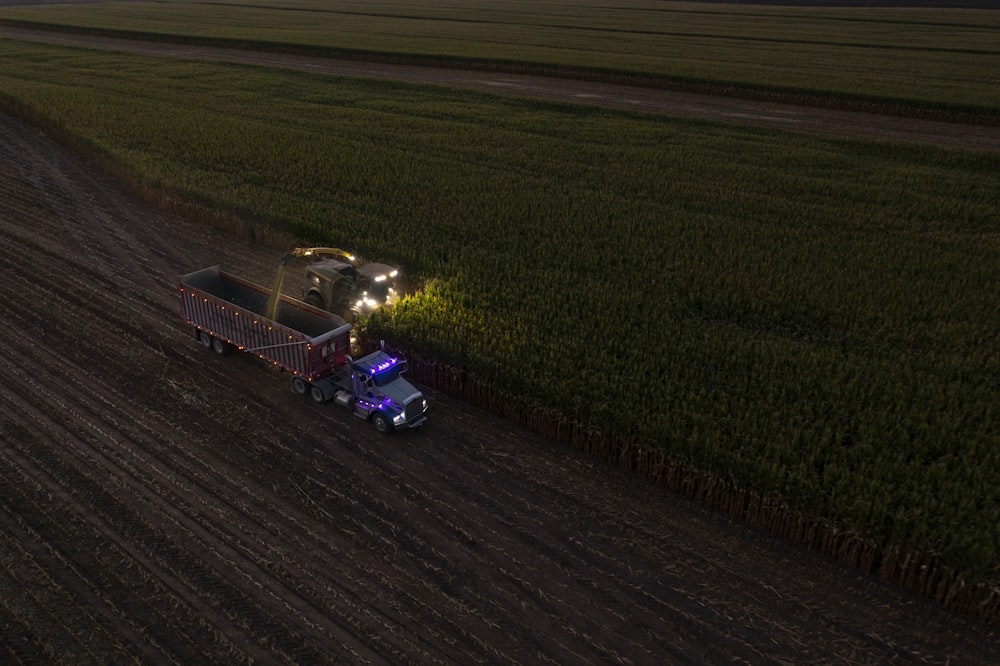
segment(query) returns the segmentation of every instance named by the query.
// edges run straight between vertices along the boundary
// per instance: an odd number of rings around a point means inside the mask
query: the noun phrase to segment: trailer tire
[[[218,338],[213,338],[211,343],[213,351],[217,354],[221,355],[225,355],[229,354],[232,350],[232,345]]]
[[[317,403],[323,404],[326,400],[326,397],[320,388],[314,385],[310,389],[310,397]]]
[[[199,341],[202,346],[206,349],[211,349],[213,340],[212,336],[205,332],[200,330],[199,333]]]
[[[391,423],[385,415],[380,412],[375,412],[371,419],[373,425],[378,432],[387,436],[392,431],[392,427]]]
[[[309,388],[308,384],[305,380],[298,376],[294,376],[291,380],[291,388],[293,392],[299,395],[305,395]]]

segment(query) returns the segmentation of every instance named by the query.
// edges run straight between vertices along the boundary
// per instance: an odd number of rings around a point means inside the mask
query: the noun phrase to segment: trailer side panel
[[[182,315],[186,323],[199,330],[311,381],[326,375],[345,364],[349,348],[349,326],[338,317],[282,295],[276,321],[262,316],[269,293],[267,289],[223,272],[216,266],[181,277],[180,285]]]

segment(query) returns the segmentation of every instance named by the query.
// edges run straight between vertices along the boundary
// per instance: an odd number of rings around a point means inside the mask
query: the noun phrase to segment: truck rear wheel
[[[392,431],[392,426],[387,417],[380,412],[376,412],[372,417],[372,423],[377,431],[382,434],[388,434]]]
[[[202,346],[206,349],[212,349],[212,344],[213,338],[209,334],[204,331],[199,331],[199,341]]]
[[[324,403],[326,400],[326,398],[322,391],[316,386],[312,386],[310,389],[310,395],[313,400],[317,403]]]
[[[299,395],[305,395],[309,387],[306,381],[298,376],[294,376],[291,380],[291,387],[293,392]]]
[[[228,343],[224,341],[217,338],[213,338],[211,342],[213,351],[217,354],[222,355],[229,354],[232,350],[232,346]]]

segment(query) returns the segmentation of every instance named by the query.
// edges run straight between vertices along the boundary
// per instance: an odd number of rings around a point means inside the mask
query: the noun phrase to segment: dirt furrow
[[[197,601],[196,593],[188,592],[188,581],[206,577],[200,563],[192,564],[195,573],[189,571],[177,577],[172,570],[171,559],[182,561],[190,557],[170,553],[175,550],[137,510],[125,481],[102,468],[85,441],[100,441],[100,437],[70,421],[64,425],[41,410],[6,392],[2,397],[6,403],[24,414],[25,422],[33,424],[36,436],[6,448],[4,453],[14,458],[18,469],[35,471],[31,476],[45,489],[40,492],[62,500],[53,505],[63,516],[47,520],[48,540],[69,545],[73,533],[87,536],[77,547],[74,560],[89,571],[81,576],[105,578],[110,582],[116,576],[132,575],[132,579],[118,578],[115,584],[101,586],[111,594],[134,588],[145,589],[144,597],[162,602],[129,611],[134,615],[156,614],[160,608],[192,607],[199,617],[219,623],[223,635],[239,635],[238,630],[210,606]],[[156,638],[158,644],[170,646],[171,636],[179,632],[170,629],[170,618],[160,618],[155,623],[141,622],[164,632]],[[131,642],[140,647],[147,641],[141,634]],[[118,554],[109,557],[111,550]]]
[[[487,486],[466,487],[455,479],[482,479],[482,474],[470,473],[468,468],[483,463],[457,457],[447,464],[439,460],[428,464],[451,481],[451,488],[441,483],[438,499],[452,497],[444,503],[443,513],[454,514],[457,506],[472,508],[486,518],[475,526],[460,527],[439,512],[431,523],[453,528],[440,533],[438,541],[454,541],[456,535],[469,546],[464,558],[446,564],[451,577],[461,578],[475,571],[500,570],[506,575],[493,577],[494,594],[521,605],[530,604],[532,609],[513,630],[521,633],[540,619],[546,619],[552,627],[547,636],[556,635],[556,623],[547,618],[576,617],[580,608],[592,607],[598,610],[618,608],[622,615],[630,609],[646,606],[663,585],[650,576],[649,591],[645,599],[627,598],[620,594],[614,595],[613,604],[602,606],[601,598],[608,580],[615,582],[617,565],[610,567],[594,566],[599,561],[589,556],[594,550],[586,539],[562,538],[564,526],[579,520],[570,515],[553,515],[553,507],[559,506],[545,489],[538,489],[538,497],[522,493],[515,497],[504,497],[505,478],[492,469]],[[596,636],[613,635],[616,641],[629,641],[641,651],[645,650],[645,636],[636,630],[631,619],[609,628],[609,621],[615,617],[613,610],[606,614],[599,613],[576,619],[575,632],[588,632]],[[599,525],[599,512],[587,511],[586,524]],[[659,616],[661,611],[678,609],[663,602],[649,617]],[[411,503],[417,504],[422,493],[409,485]],[[467,468],[460,474],[449,468],[457,465]],[[528,579],[546,581],[541,585],[528,583]],[[512,560],[516,566],[505,569]],[[671,613],[663,613],[661,617],[672,617]],[[669,628],[661,625],[660,632]]]
[[[101,625],[99,620],[88,608],[82,607],[77,617],[71,619],[57,610],[75,606],[74,597],[49,575],[47,561],[50,556],[35,532],[25,525],[23,517],[15,513],[10,503],[16,491],[10,491],[5,481],[0,483],[4,497],[11,498],[0,509],[0,609],[0,644],[19,648],[19,661],[37,660],[39,664],[63,661],[68,657],[76,661],[97,661],[99,657],[89,650],[88,644],[102,645],[113,640],[113,636]]]
[[[88,545],[103,541],[98,533],[83,528],[84,518],[71,509],[73,501],[53,501],[68,494],[62,485],[52,479],[49,469],[30,460],[11,447],[5,447],[0,454],[19,474],[11,476],[6,494],[8,511],[15,516],[26,539],[20,543],[31,552],[33,561],[45,567],[52,586],[73,601],[67,605],[50,607],[51,612],[59,612],[64,628],[54,623],[44,623],[43,643],[45,652],[51,652],[53,661],[71,663],[68,653],[76,651],[75,639],[65,626],[79,622],[87,626],[92,634],[100,630],[127,644],[132,655],[146,661],[162,661],[165,654],[149,640],[148,621],[150,608],[130,608],[126,617],[119,608],[116,598],[125,586],[121,577],[129,573],[120,567],[121,561],[114,561],[111,566],[96,557],[90,557]],[[18,483],[22,474],[30,476],[32,484]],[[107,646],[97,641],[97,645],[102,655],[106,654]],[[161,626],[158,618],[152,626]]]
[[[210,523],[216,526],[226,525],[227,529],[203,529],[201,514],[185,515],[181,510],[191,510],[187,499],[173,495],[166,480],[158,473],[159,462],[135,455],[152,441],[114,442],[123,425],[111,416],[115,405],[100,398],[82,402],[70,397],[83,395],[82,386],[68,386],[62,397],[49,393],[47,389],[22,376],[19,383],[47,400],[58,414],[66,415],[68,427],[78,431],[73,447],[65,437],[60,456],[75,455],[80,461],[74,464],[77,484],[83,487],[89,481],[95,495],[105,492],[118,498],[104,512],[121,515],[120,507],[128,506],[137,515],[119,518],[122,524],[136,523],[131,532],[149,531],[147,551],[161,553],[176,550],[176,546],[158,534],[158,525],[173,524],[184,534],[184,557],[166,558],[180,580],[219,575],[209,572],[198,574],[203,567],[228,572],[225,586],[233,589],[254,590],[254,604],[266,609],[273,618],[282,617],[297,618],[294,623],[324,633],[332,645],[359,642],[358,627],[353,614],[338,613],[337,605],[324,605],[319,612],[309,600],[309,591],[321,586],[315,581],[296,580],[303,569],[294,567],[278,572],[284,574],[280,579],[261,566],[261,558],[245,541],[245,535],[238,530],[241,520],[230,515],[224,522]],[[207,479],[188,479],[194,499],[211,510],[213,506],[224,507],[223,516],[242,504],[237,495],[216,497],[217,492],[208,490]],[[348,635],[328,622],[339,615]],[[188,560],[199,563],[193,573],[179,565]],[[256,522],[243,530],[253,535],[262,528]],[[49,425],[50,436],[57,437],[58,424]],[[106,491],[96,489],[112,480]],[[70,468],[64,468],[64,475],[70,475]],[[134,456],[138,459],[135,465],[129,458]],[[100,397],[101,392],[86,394]],[[90,446],[79,444],[85,440]]]
[[[431,465],[442,470],[442,484],[429,491],[418,490],[408,483],[402,483],[403,495],[400,499],[385,498],[397,506],[425,507],[421,522],[426,527],[408,548],[413,553],[415,548],[424,562],[436,561],[441,580],[438,584],[456,598],[454,602],[466,607],[483,609],[482,572],[491,572],[492,588],[486,599],[504,598],[523,607],[530,602],[533,613],[523,613],[524,619],[504,619],[505,634],[522,635],[535,622],[534,613],[543,618],[575,617],[577,608],[592,606],[600,586],[593,581],[603,573],[583,561],[567,563],[566,548],[587,551],[582,542],[560,544],[546,557],[538,542],[521,543],[516,534],[522,530],[529,535],[550,532],[554,526],[547,521],[537,529],[522,527],[530,524],[533,516],[547,516],[551,513],[544,501],[528,505],[525,512],[506,518],[509,509],[486,499],[492,494],[491,484],[479,489],[481,496],[469,491],[463,496],[455,496],[456,480],[482,476],[453,473],[455,465],[468,468],[479,464],[462,458],[460,464],[453,461],[459,456],[452,456],[452,462],[432,461]],[[474,508],[483,518],[477,525],[461,526],[445,517],[455,513],[454,506]],[[624,632],[608,631],[608,627],[599,616],[590,629],[597,635],[614,635],[618,641],[634,631],[623,621]],[[428,542],[451,543],[450,557],[441,557]],[[622,617],[635,602],[622,600],[619,612]],[[539,586],[525,582],[525,577],[533,577],[547,581]],[[391,519],[386,522],[402,524],[414,518],[406,514],[402,519]],[[553,632],[545,632],[550,639],[539,651],[551,650]],[[632,641],[634,648],[644,650],[638,637]],[[456,554],[456,543],[465,547]],[[548,621],[554,630],[559,622]],[[590,577],[574,572],[588,571]],[[507,568],[512,559],[516,568]],[[517,559],[522,550],[524,559]]]

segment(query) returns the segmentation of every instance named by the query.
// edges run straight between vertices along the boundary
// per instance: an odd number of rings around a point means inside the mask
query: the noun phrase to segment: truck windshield
[[[381,386],[390,383],[399,377],[400,372],[400,368],[398,366],[379,372],[373,376],[374,385]]]

